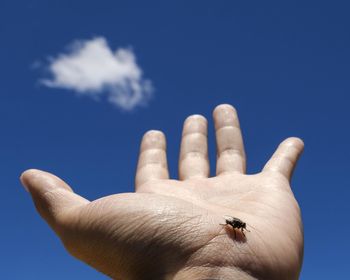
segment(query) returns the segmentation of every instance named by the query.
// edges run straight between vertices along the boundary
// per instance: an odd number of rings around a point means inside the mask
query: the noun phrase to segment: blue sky
[[[0,3],[0,172],[2,195],[0,217],[3,222],[1,233],[1,279],[106,279],[101,275],[68,255],[56,237],[37,214],[27,193],[21,188],[18,177],[23,170],[34,167],[50,171],[65,179],[79,194],[91,199],[118,192],[132,191],[140,136],[149,129],[160,129],[166,133],[168,141],[168,158],[172,177],[177,177],[177,162],[182,123],[188,114],[199,113],[205,115],[210,121],[213,108],[220,103],[231,103],[239,112],[248,159],[248,173],[258,172],[280,141],[289,136],[299,136],[305,141],[306,147],[291,184],[302,209],[305,231],[305,255],[301,279],[347,279],[348,271],[350,226],[348,222],[350,189],[348,176],[350,135],[349,128],[350,22],[348,1],[121,1],[13,0]],[[152,97],[130,111],[108,100],[108,96],[97,98],[76,94],[73,89],[46,86],[39,80],[54,79],[48,66],[74,42],[103,37],[113,51],[119,49],[128,50],[136,59],[135,67],[144,73],[137,81],[149,80],[153,87]],[[212,123],[210,123],[210,157],[215,160],[215,146]]]

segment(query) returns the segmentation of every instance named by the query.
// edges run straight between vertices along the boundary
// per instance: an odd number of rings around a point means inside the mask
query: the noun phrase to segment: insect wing
[[[223,217],[226,221],[231,223],[234,222],[235,218],[231,216],[225,215]]]

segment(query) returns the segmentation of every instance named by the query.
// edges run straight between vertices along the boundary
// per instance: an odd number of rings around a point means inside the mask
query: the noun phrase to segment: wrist
[[[226,280],[230,279],[235,280],[235,279],[244,280],[255,280],[258,279],[237,268],[217,267],[190,267],[181,270],[174,275],[168,277],[165,279],[180,280],[190,279],[193,280]]]

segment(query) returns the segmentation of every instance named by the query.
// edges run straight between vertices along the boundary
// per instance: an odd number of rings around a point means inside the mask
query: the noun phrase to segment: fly
[[[247,226],[247,224],[238,218],[226,215],[222,217],[224,218],[226,223],[224,224],[219,224],[222,225],[229,225],[234,229],[235,239],[236,237],[236,229],[240,230],[244,237],[245,237],[245,235],[244,230],[248,232],[251,232],[246,228]]]

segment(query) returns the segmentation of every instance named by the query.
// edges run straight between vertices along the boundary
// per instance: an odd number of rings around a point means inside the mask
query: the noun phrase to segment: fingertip
[[[207,120],[204,116],[197,114],[196,115],[192,115],[186,118],[184,122],[182,134],[182,136],[193,133],[201,133],[205,135],[207,135]]]
[[[22,181],[23,180],[27,177],[34,173],[39,172],[37,171],[41,172],[39,170],[35,169],[28,169],[24,171],[23,171],[20,176],[20,180]]]
[[[296,162],[302,153],[304,149],[304,144],[303,140],[297,137],[290,137],[286,139],[280,144],[280,149],[292,155],[294,154],[295,162],[296,164]]]
[[[223,127],[232,126],[239,128],[240,127],[239,123],[237,110],[231,105],[227,104],[221,104],[216,107],[213,112],[214,123],[216,131],[217,130],[223,128]]]
[[[304,142],[301,138],[297,137],[290,137],[286,139],[280,144],[282,144],[288,147],[288,146],[293,147],[301,152],[302,151],[303,151],[305,144],[304,146]]]
[[[151,148],[156,148],[165,149],[166,147],[166,138],[163,132],[158,130],[148,130],[144,135],[142,139],[141,147],[141,151]]]
[[[34,177],[38,175],[39,171],[40,172],[42,171],[35,169],[28,169],[21,173],[20,178],[19,178],[23,186],[27,192],[30,192],[29,188],[30,184],[30,183],[34,178]]]
[[[202,115],[198,114],[194,114],[189,116],[185,119],[185,123],[190,122],[194,121],[193,120],[207,123],[207,119]]]
[[[61,188],[71,192],[73,192],[73,191],[66,183],[56,176],[50,173],[41,170],[35,169],[28,169],[21,174],[20,179],[21,182],[23,186],[27,191],[31,193],[32,191],[41,192],[52,189],[57,188]]]
[[[144,137],[155,138],[164,137],[164,133],[162,131],[158,130],[151,130],[147,131],[144,135]]]
[[[293,171],[302,152],[304,148],[304,142],[300,138],[296,137],[289,137],[280,143],[280,144],[270,159],[266,164],[263,170],[267,171],[273,171],[278,172],[282,174],[290,180],[292,176]]]
[[[224,104],[217,105],[213,111],[213,114],[214,116],[220,112],[225,111],[235,111],[233,112],[237,113],[237,111],[235,107],[230,104],[228,104],[224,103]]]

